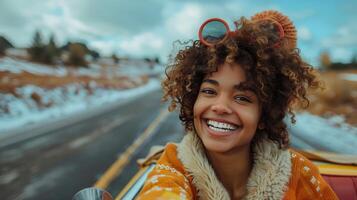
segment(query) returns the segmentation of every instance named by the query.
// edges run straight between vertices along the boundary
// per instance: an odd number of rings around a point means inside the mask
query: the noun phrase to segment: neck
[[[252,158],[251,153],[250,146],[236,150],[233,152],[225,153],[221,153],[205,151],[209,160],[218,178],[226,189],[230,195],[232,199],[244,196],[246,189],[246,184],[248,180],[250,172],[252,168]]]

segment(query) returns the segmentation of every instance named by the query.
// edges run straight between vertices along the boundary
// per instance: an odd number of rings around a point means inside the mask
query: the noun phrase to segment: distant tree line
[[[120,60],[118,56],[114,53],[113,53],[111,57],[112,58],[114,63],[117,64],[118,64]]]
[[[334,70],[338,70],[353,69],[357,69],[357,64],[356,59],[355,57],[351,63],[349,63],[333,62],[329,67],[329,69]]]
[[[14,47],[11,42],[4,37],[2,36],[0,36],[0,57],[5,55],[5,51],[9,48],[13,48]]]
[[[357,69],[357,54],[354,55],[349,63],[333,62],[331,60],[329,53],[326,51],[325,51],[320,54],[320,65],[326,70],[340,70],[353,69]]]
[[[32,61],[39,62],[49,64],[54,64],[57,62],[63,62],[64,64],[78,66],[87,66],[87,62],[86,57],[87,55],[91,56],[93,60],[99,59],[100,54],[94,50],[90,50],[84,43],[78,42],[69,42],[61,47],[57,46],[54,35],[52,35],[47,43],[43,41],[41,33],[38,31],[36,31],[33,40],[32,45],[28,48],[28,52]]]
[[[31,61],[38,62],[51,65],[60,63],[62,64],[74,66],[87,66],[89,61],[95,61],[100,58],[100,54],[96,51],[88,48],[85,43],[79,42],[68,42],[62,46],[57,45],[56,40],[54,34],[50,35],[48,41],[45,41],[40,31],[37,30],[34,34],[31,44],[26,50]],[[0,36],[0,57],[5,55],[7,49],[14,47],[9,40],[2,36]],[[161,63],[158,57],[151,58],[147,57],[143,59],[147,62],[153,67],[155,63]],[[129,59],[124,57],[120,58],[114,52],[111,57],[114,64],[119,64],[120,60]]]
[[[153,58],[145,58],[143,59],[147,62],[156,63],[160,63],[160,59],[157,57]]]
[[[58,58],[60,54],[61,53],[54,40],[54,35],[51,35],[51,36],[48,43],[46,45],[43,41],[41,33],[37,31],[36,32],[33,39],[32,45],[27,49],[28,53],[30,56],[31,60],[48,64],[53,64],[56,58]]]

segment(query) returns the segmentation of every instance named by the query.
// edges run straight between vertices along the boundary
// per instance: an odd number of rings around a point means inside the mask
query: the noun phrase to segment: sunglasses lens
[[[227,28],[223,22],[216,20],[218,21],[211,21],[206,24],[203,29],[201,34],[204,41],[210,44],[216,44],[223,40],[226,36],[228,32]]]

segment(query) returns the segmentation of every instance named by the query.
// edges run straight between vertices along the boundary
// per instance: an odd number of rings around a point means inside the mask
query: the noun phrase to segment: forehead
[[[248,80],[246,73],[244,69],[241,65],[237,64],[230,64],[224,63],[226,64],[223,64],[218,67],[218,71],[213,73],[206,76],[203,81],[202,84],[212,84],[216,85],[220,87],[234,88],[234,90],[246,91],[250,91],[256,93],[257,90],[256,85],[253,80]]]
[[[246,78],[246,73],[240,64],[235,63],[231,64],[227,63],[221,64],[223,65],[218,66],[217,71],[210,74],[206,75],[205,79],[213,79],[227,82],[228,83],[232,83],[236,84],[238,83],[247,81]]]

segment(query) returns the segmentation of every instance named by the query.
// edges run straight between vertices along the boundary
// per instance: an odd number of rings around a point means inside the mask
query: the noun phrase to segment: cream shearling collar
[[[247,185],[247,195],[243,198],[246,200],[258,200],[262,199],[277,200],[283,199],[288,184],[290,179],[291,171],[291,156],[288,150],[282,150],[278,148],[278,145],[267,139],[262,139],[261,141],[257,142],[253,148],[254,161],[253,168],[249,177]],[[193,183],[197,190],[199,199],[210,200],[226,200],[230,199],[229,194],[217,177],[205,154],[203,145],[196,133],[188,133],[177,146],[178,157],[185,167],[185,169],[192,177]]]

